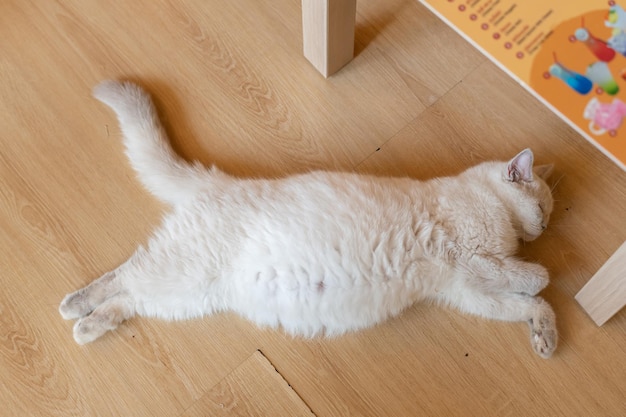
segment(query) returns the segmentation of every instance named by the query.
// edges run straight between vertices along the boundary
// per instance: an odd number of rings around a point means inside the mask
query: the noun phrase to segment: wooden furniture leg
[[[576,294],[576,299],[597,325],[600,326],[626,305],[626,241],[621,246],[580,291]]]
[[[355,19],[356,15],[356,0],[302,0],[303,44],[304,55],[323,76],[327,77],[338,71],[352,59],[354,54]]]

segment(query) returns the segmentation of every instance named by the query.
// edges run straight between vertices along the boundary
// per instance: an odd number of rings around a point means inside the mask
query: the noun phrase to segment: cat
[[[514,257],[521,240],[532,241],[543,233],[553,208],[552,192],[546,182],[553,165],[533,166],[533,152],[527,148],[507,162],[483,162],[457,175],[423,181],[407,178],[379,177],[342,172],[313,172],[276,179],[246,179],[233,177],[215,168],[185,162],[173,152],[149,94],[132,82],[105,81],[94,87],[94,97],[110,107],[117,115],[129,159],[141,182],[151,193],[173,207],[144,248],[140,247],[124,264],[63,299],[58,310],[64,319],[78,319],[72,332],[78,344],[90,343],[134,315],[180,320],[208,315],[222,311],[233,311],[259,325],[282,328],[286,333],[308,337],[319,335],[330,337],[376,325],[419,301],[431,301],[467,313],[493,319],[529,323],[533,350],[544,359],[551,356],[557,345],[556,317],[550,305],[537,294],[548,284],[549,274],[543,266]]]

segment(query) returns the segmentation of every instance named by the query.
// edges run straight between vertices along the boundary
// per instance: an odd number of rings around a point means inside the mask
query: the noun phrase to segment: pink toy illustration
[[[613,49],[608,46],[606,42],[600,39],[593,36],[584,26],[584,17],[581,23],[581,27],[575,31],[574,35],[577,40],[583,42],[589,49],[600,61],[609,62],[614,58],[616,53]]]
[[[619,92],[619,87],[612,75],[608,66],[606,62],[596,62],[590,65],[589,65],[586,71],[586,76],[593,82],[600,86],[607,94],[614,95]]]
[[[602,103],[595,97],[589,101],[583,112],[583,117],[588,120],[590,120],[589,129],[594,135],[601,135],[607,132],[612,135],[614,135],[616,131],[621,125],[624,117],[626,117],[626,103],[625,103],[618,99],[613,99],[612,103]]]

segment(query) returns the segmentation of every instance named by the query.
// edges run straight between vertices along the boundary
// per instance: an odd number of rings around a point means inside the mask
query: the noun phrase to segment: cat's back
[[[217,215],[236,217],[235,221],[245,224],[248,238],[280,245],[284,242],[299,242],[300,245],[314,241],[334,242],[338,240],[365,239],[368,234],[379,234],[411,223],[416,214],[422,210],[420,196],[421,183],[405,178],[383,178],[346,173],[318,171],[275,180],[252,180],[235,183],[230,189],[225,191],[228,195],[218,203],[215,211]]]

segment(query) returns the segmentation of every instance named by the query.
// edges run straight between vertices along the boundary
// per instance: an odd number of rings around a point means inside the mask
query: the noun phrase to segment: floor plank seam
[[[392,140],[396,137],[408,127],[412,129],[410,125],[412,123],[407,123],[399,129],[382,143],[376,149],[370,153],[362,160],[353,166],[352,170],[354,171],[358,170],[359,166],[360,166],[372,157],[378,152],[379,152]],[[420,116],[417,116],[414,120]]]
[[[257,349],[257,350],[268,362],[271,365],[281,378],[297,396],[303,404],[305,404],[307,408],[311,413],[314,417],[317,417],[317,415],[313,410],[309,404],[302,397],[283,375],[276,367],[273,362],[269,359],[261,349]]]
[[[244,360],[239,363],[230,370],[221,378],[215,383],[211,386],[205,390],[196,398],[192,400],[190,404],[186,407],[184,409],[178,416],[184,416],[188,411],[190,409],[199,401],[209,392],[214,388],[219,385],[225,380],[236,370],[244,364],[254,353],[254,352],[247,356]]]

